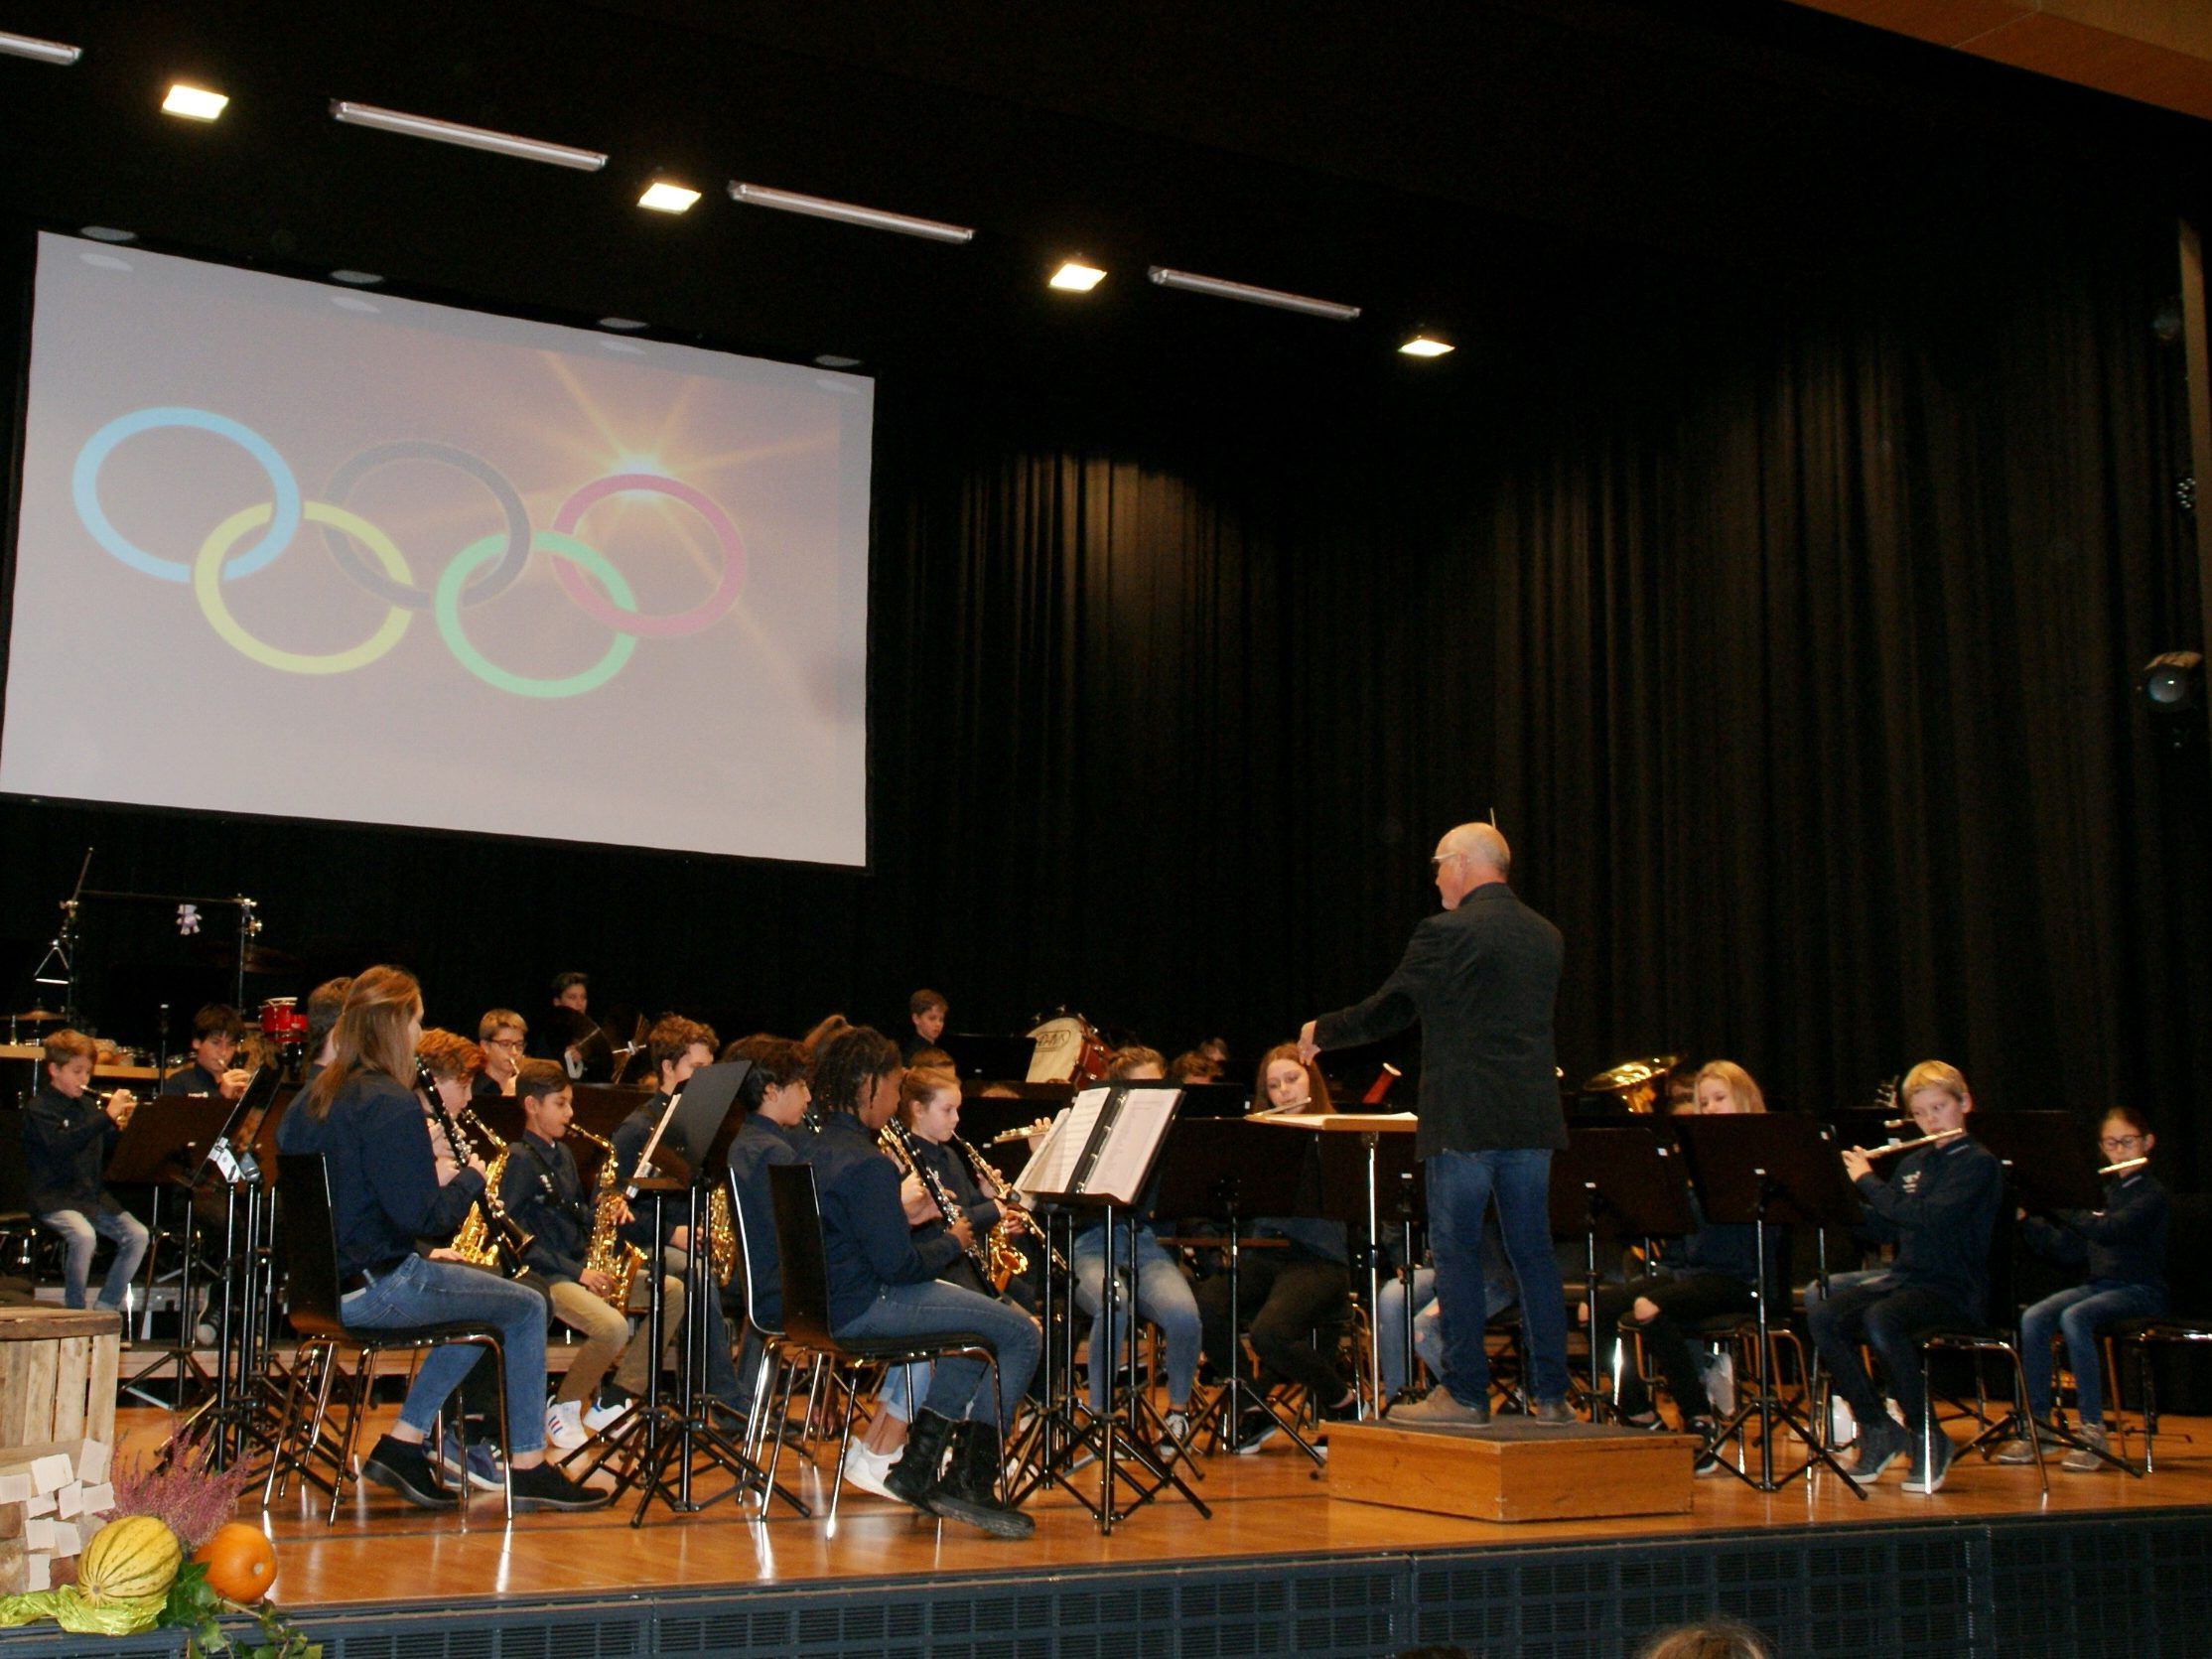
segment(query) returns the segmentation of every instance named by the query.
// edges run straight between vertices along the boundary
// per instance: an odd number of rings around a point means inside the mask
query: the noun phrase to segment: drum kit
[[[1094,1082],[1104,1078],[1112,1050],[1082,1014],[1063,1011],[1037,1025],[1027,1035],[1037,1041],[1026,1082]]]

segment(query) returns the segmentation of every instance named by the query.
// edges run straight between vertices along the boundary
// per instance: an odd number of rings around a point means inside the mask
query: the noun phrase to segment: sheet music
[[[1056,1115],[1042,1143],[1033,1155],[1015,1183],[1019,1191],[1039,1193],[1057,1197],[1067,1193],[1088,1133],[1077,1132],[1070,1127],[1076,1108],[1071,1104]],[[1091,1106],[1087,1121],[1095,1126],[1099,1103],[1104,1099],[1104,1090],[1093,1090],[1100,1099]]]
[[[1128,1088],[1107,1145],[1102,1148],[1085,1183],[1085,1191],[1124,1204],[1137,1200],[1152,1157],[1179,1099],[1179,1088]]]

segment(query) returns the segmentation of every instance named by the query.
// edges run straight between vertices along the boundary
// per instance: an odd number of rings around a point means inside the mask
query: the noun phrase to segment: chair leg
[[[2024,1370],[2017,1349],[2008,1345],[2002,1350],[2011,1364],[2014,1389],[2014,1409],[2019,1423],[2024,1425],[2026,1438],[2034,1453],[2042,1493],[2046,1501],[2049,1494],[2047,1467],[2042,1443],[2042,1436],[2030,1410],[2024,1378]]]
[[[504,1519],[511,1525],[514,1515],[512,1480],[514,1454],[507,1408],[506,1373],[503,1345],[497,1338],[486,1336],[481,1344],[488,1348],[494,1370],[500,1445],[503,1454],[501,1463]],[[466,1515],[467,1493],[463,1490],[463,1510]],[[466,1481],[466,1455],[464,1452],[465,1485]]]

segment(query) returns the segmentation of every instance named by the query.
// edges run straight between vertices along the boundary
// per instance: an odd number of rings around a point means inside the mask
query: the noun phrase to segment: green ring
[[[562,679],[548,679],[517,675],[485,659],[465,634],[459,612],[460,592],[474,569],[499,554],[509,540],[505,531],[496,531],[468,545],[447,565],[435,588],[433,610],[438,628],[453,656],[484,682],[516,695],[543,698],[571,697],[595,690],[619,672],[637,646],[637,634],[619,633],[601,659],[594,665]],[[568,559],[593,573],[622,611],[634,613],[638,607],[625,579],[600,551],[560,531],[536,530],[532,536],[532,549]]]

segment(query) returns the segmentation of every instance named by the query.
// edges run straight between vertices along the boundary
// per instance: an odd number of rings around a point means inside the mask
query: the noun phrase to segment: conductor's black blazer
[[[1314,1040],[1323,1048],[1350,1046],[1393,1035],[1419,1020],[1423,1030],[1417,1154],[1566,1147],[1567,1135],[1556,1070],[1554,1013],[1564,954],[1563,936],[1551,922],[1521,901],[1503,882],[1470,889],[1456,907],[1429,916],[1416,927],[1399,967],[1374,995],[1317,1021]]]

